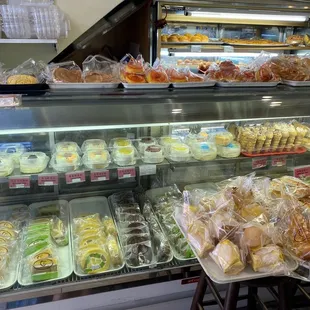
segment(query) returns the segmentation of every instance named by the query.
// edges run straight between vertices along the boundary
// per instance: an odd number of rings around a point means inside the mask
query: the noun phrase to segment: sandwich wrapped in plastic
[[[146,81],[149,83],[169,83],[168,75],[167,74],[164,68],[161,63],[160,59],[158,58],[157,58],[154,63],[152,67],[150,65],[146,65],[145,71],[146,77]]]
[[[121,59],[120,64],[120,78],[123,83],[130,83],[134,84],[139,83],[147,83],[146,78],[144,64],[144,60],[141,54],[139,54],[136,59],[131,54],[127,54]]]
[[[46,78],[49,83],[83,83],[82,71],[80,67],[73,61],[68,61],[66,62],[49,64],[46,68],[45,72]]]

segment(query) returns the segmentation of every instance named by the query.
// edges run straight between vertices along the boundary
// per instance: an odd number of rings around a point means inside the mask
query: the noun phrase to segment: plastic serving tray
[[[23,286],[29,286],[41,283],[54,282],[60,280],[65,279],[71,275],[73,271],[71,244],[70,230],[68,228],[69,239],[69,244],[63,247],[59,247],[55,246],[57,250],[57,254],[59,258],[59,277],[54,279],[44,281],[36,282],[31,281],[31,275],[25,267],[28,265],[26,263],[21,266],[19,270],[18,279],[19,284]],[[69,215],[68,202],[64,200],[55,200],[53,201],[48,201],[44,202],[34,203],[29,206],[31,217],[33,217],[36,209],[43,206],[53,204],[55,203],[60,204],[61,212],[60,219],[65,221],[69,226]]]
[[[76,89],[113,89],[118,88],[119,83],[51,83],[47,85],[49,85],[50,89],[57,90]]]
[[[72,200],[69,204],[70,220],[71,226],[70,224],[71,236],[71,242],[73,251],[74,269],[75,274],[81,277],[85,277],[96,276],[100,274],[115,272],[120,270],[125,266],[124,260],[122,265],[118,268],[112,269],[102,272],[91,275],[86,273],[81,272],[81,271],[76,260],[75,246],[73,238],[73,219],[79,217],[92,214],[99,213],[101,217],[108,216],[114,220],[109,207],[107,198],[102,196],[94,197],[76,199]],[[117,238],[119,248],[122,249],[119,242],[119,238]]]
[[[214,81],[206,81],[202,82],[192,82],[178,83],[174,83],[172,84],[174,88],[197,88],[208,87],[212,87],[214,86],[216,82]]]
[[[262,157],[266,156],[283,155],[298,154],[302,154],[306,152],[308,150],[304,147],[301,147],[294,151],[272,152],[268,152],[256,154],[252,154],[245,152],[241,152],[241,154],[247,157]]]
[[[213,260],[210,256],[204,259],[199,258],[193,246],[189,243],[199,262],[202,267],[211,280],[219,284],[225,284],[235,282],[245,281],[250,280],[272,276],[276,276],[277,274],[264,273],[254,272],[249,264],[240,274],[231,276],[229,275],[225,275],[223,272]],[[290,271],[294,271],[298,266],[297,262],[291,259],[286,257],[287,266]],[[175,217],[176,222],[180,229],[186,238],[186,234],[182,226],[179,218]]]
[[[300,81],[286,80],[282,80],[282,84],[291,86],[295,87],[310,86],[310,81]]]
[[[12,259],[11,259],[8,267],[9,271],[10,271],[6,280],[3,284],[0,284],[0,291],[2,291],[6,290],[10,288],[15,284],[18,279],[18,275],[20,267],[20,260],[21,252],[19,251],[20,247],[20,242],[21,234],[20,232],[17,242],[15,250],[15,254]],[[4,207],[1,208],[0,217],[1,220],[1,214],[6,214],[12,210],[16,209],[18,210],[23,209],[28,207],[25,205],[19,204],[21,205],[15,205]]]
[[[240,88],[249,87],[274,87],[276,86],[281,82],[277,81],[275,82],[216,82],[216,85],[220,87],[231,88],[242,87]]]
[[[165,89],[169,87],[170,85],[170,83],[134,83],[122,83],[124,87],[124,88],[129,89]]]

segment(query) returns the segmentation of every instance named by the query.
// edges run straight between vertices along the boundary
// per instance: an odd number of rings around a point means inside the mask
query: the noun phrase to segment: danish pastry
[[[129,73],[125,73],[124,77],[126,82],[129,83],[146,83],[145,75],[139,74]]]
[[[136,74],[144,74],[144,69],[142,64],[137,62],[129,62],[125,67],[125,73]]]
[[[185,73],[177,71],[178,70],[172,69],[167,72],[170,82],[175,83],[181,83],[188,82],[188,78]]]
[[[153,69],[151,69],[146,75],[146,79],[148,83],[168,83],[169,81],[168,77],[166,73],[166,72]]]

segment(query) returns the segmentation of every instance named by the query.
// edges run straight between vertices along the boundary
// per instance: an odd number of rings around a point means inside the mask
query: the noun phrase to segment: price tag
[[[286,166],[287,157],[285,156],[273,156],[272,159],[272,167],[279,167]]]
[[[25,188],[30,188],[30,176],[15,176],[13,177],[9,177],[9,187],[10,189]]]
[[[183,285],[197,283],[199,282],[199,278],[200,278],[198,275],[197,277],[187,278],[181,280],[181,285]]]
[[[38,185],[41,186],[51,186],[58,185],[59,183],[58,178],[58,174],[54,173],[49,173],[51,174],[39,174],[38,177]]]
[[[253,158],[252,161],[252,169],[259,169],[267,166],[267,157],[260,157],[258,158]]]
[[[139,167],[140,172],[140,176],[151,175],[157,174],[156,173],[156,165],[143,165]]]
[[[66,173],[65,177],[66,181],[66,184],[80,183],[85,182],[85,172],[83,171],[78,171],[74,172],[70,172]]]
[[[9,94],[11,95],[0,95],[0,107],[4,108],[7,107],[11,107],[20,106],[22,102],[22,98],[21,95],[15,95]]]
[[[234,53],[234,47],[232,46],[224,46],[224,52],[227,53]]]
[[[193,52],[200,53],[202,48],[202,46],[200,45],[191,45],[191,52]]]
[[[109,170],[94,170],[96,171],[91,171],[91,182],[108,181],[110,178],[110,174]]]
[[[134,177],[136,176],[136,172],[135,167],[129,167],[125,168],[118,168],[117,171],[118,175],[118,179],[122,179]]]
[[[310,176],[310,167],[308,164],[307,166],[303,166],[295,167],[294,170],[294,177],[302,179],[304,179]]]

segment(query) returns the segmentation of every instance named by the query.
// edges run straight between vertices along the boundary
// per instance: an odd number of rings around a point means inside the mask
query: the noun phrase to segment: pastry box
[[[83,161],[84,166],[90,169],[103,169],[107,167],[111,161],[110,159],[110,155],[108,151],[103,149],[92,149],[94,150],[89,150],[85,152],[82,158],[82,163]]]
[[[117,147],[113,149],[112,154],[113,161],[119,166],[126,166],[135,165],[137,160],[139,157],[137,150],[132,146],[127,146],[129,147]]]
[[[54,150],[55,154],[57,152],[75,152],[80,154],[80,149],[76,142],[60,142],[55,145]]]
[[[79,154],[76,152],[57,152],[53,154],[53,155],[50,162],[50,167],[54,169],[55,171],[60,172],[68,172],[77,170],[81,164],[81,160]]]
[[[43,171],[46,168],[49,161],[49,158],[45,153],[41,152],[26,152],[20,156],[20,172],[28,174],[39,173]]]
[[[21,143],[4,143],[6,144],[2,144],[0,148],[0,154],[3,153],[7,153],[11,154],[14,162],[15,167],[19,167],[19,159],[20,157],[26,150],[25,146]]]
[[[89,139],[84,141],[82,146],[81,149],[83,153],[87,151],[94,150],[103,150],[107,149],[107,146],[105,141],[101,139]]]
[[[0,175],[1,177],[5,177],[9,175],[13,172],[14,168],[14,163],[12,155],[8,153],[9,154],[4,153],[2,154],[0,154]]]
[[[121,270],[124,266],[123,254],[119,242],[119,236],[115,227],[115,224],[111,214],[107,198],[105,197],[91,197],[89,198],[75,199],[71,201],[69,205],[71,224],[70,228],[73,252],[74,268],[75,274],[81,277],[87,277],[91,275],[96,275],[114,272]]]
[[[201,142],[199,143],[192,143],[191,146],[191,151],[192,155],[196,160],[205,161],[212,160],[216,158],[217,154],[217,148],[215,144],[211,142]]]

